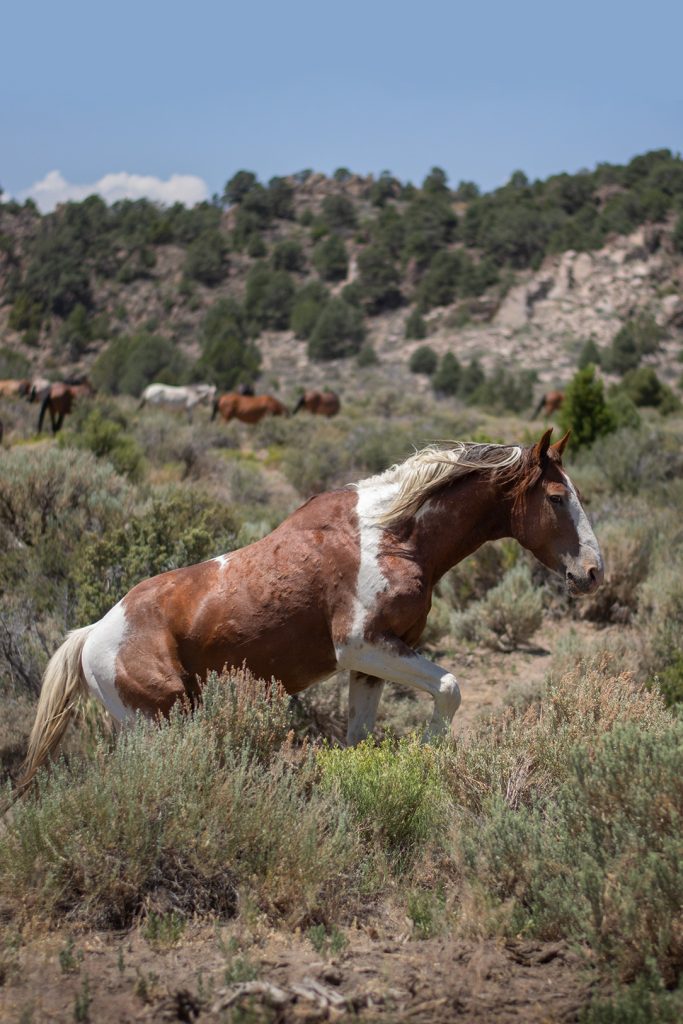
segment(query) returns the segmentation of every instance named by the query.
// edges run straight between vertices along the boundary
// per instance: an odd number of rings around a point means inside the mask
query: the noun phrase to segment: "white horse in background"
[[[215,385],[203,384],[194,384],[182,386],[174,386],[162,383],[152,383],[145,388],[141,396],[139,408],[143,407],[148,403],[152,405],[161,406],[177,409],[185,409],[188,415],[188,420],[192,421],[192,412],[195,406],[205,402],[210,405],[214,401],[217,389]]]

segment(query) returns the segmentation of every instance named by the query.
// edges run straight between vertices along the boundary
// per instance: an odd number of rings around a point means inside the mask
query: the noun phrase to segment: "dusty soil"
[[[249,913],[227,925],[200,923],[189,925],[176,941],[152,942],[144,923],[127,934],[74,932],[66,928],[11,940],[11,925],[0,909],[0,1006],[1,1022],[87,1021],[108,1023],[134,1021],[313,1021],[346,1019],[430,1022],[451,1021],[544,1024],[576,1021],[594,982],[581,955],[564,943],[419,940],[410,921],[387,908],[373,908],[373,924],[340,928],[342,950],[316,952],[309,937],[298,932],[270,932],[261,921],[244,923]],[[496,710],[512,690],[532,691],[541,684],[553,658],[543,643],[555,643],[572,628],[587,645],[596,629],[585,623],[549,623],[541,630],[539,647],[509,654],[478,650],[438,659],[461,679],[463,700],[454,728],[455,735],[465,733],[479,716]],[[410,713],[417,723],[428,720],[429,704],[419,699]],[[343,713],[343,696],[338,693],[334,719]]]
[[[517,942],[502,945],[490,941],[473,944],[411,939],[407,933],[394,940],[352,928],[346,931],[348,946],[339,956],[322,957],[302,935],[268,937],[243,956],[229,952],[229,938],[205,928],[174,948],[154,949],[138,930],[124,936],[101,934],[75,937],[71,946],[67,935],[53,935],[22,948],[0,994],[0,1019],[8,1022],[89,1020],[95,1022],[162,1021],[316,1021],[345,1019],[430,1022],[451,1021],[545,1024],[574,1021],[589,997],[591,978],[578,954],[564,945]],[[241,973],[252,981],[235,981]]]

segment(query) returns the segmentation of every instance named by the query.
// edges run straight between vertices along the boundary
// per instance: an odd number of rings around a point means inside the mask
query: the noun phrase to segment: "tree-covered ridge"
[[[647,221],[675,220],[673,245],[683,252],[683,160],[665,149],[635,157],[626,165],[599,164],[595,169],[531,182],[518,170],[503,187],[482,195],[471,181],[451,188],[442,169],[433,168],[418,188],[384,171],[377,179],[360,177],[341,167],[330,179],[308,171],[262,184],[251,171],[240,171],[227,182],[222,195],[188,210],[179,203],[167,209],[147,200],[123,201],[107,206],[97,195],[42,216],[31,201],[0,203],[0,314],[27,346],[51,347],[56,361],[73,361],[115,339],[121,353],[142,330],[183,347],[183,320],[200,318],[201,359],[170,358],[166,346],[153,343],[159,358],[139,358],[149,369],[133,386],[138,391],[150,374],[176,380],[200,373],[229,388],[258,368],[257,339],[262,331],[291,329],[308,343],[309,357],[319,359],[353,355],[363,347],[367,319],[402,305],[414,305],[413,324],[429,310],[493,290],[517,271],[537,267],[548,253],[599,248],[612,233],[625,234]],[[128,296],[144,281],[164,282],[163,315],[143,320],[127,315]]]

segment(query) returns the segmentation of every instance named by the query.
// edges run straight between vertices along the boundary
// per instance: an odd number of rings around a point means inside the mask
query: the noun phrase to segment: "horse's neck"
[[[455,482],[425,504],[415,518],[414,542],[421,562],[425,564],[434,582],[441,578],[448,570],[488,541],[509,536],[511,527],[510,501],[496,484],[472,474]]]

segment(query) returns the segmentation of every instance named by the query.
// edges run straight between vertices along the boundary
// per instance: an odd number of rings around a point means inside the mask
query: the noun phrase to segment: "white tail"
[[[18,783],[18,794],[24,793],[37,772],[57,746],[74,712],[79,694],[87,691],[81,672],[81,654],[87,637],[94,625],[90,625],[70,632],[64,642],[51,658],[44,673],[36,717],[30,736],[26,758],[22,767],[22,775]]]

